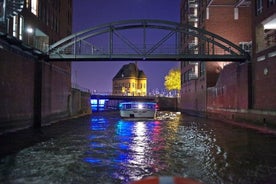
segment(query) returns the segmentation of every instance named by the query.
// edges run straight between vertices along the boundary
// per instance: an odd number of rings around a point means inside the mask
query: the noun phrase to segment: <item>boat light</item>
[[[142,104],[138,104],[138,109],[142,109],[143,107],[143,105]]]

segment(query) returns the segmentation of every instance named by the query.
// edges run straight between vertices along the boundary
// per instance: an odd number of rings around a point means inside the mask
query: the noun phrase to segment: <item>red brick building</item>
[[[223,37],[231,41],[236,44],[241,44],[246,43],[250,45],[251,41],[251,9],[246,0],[242,3],[237,3],[235,0],[229,1],[199,1],[195,0],[193,1],[183,0],[181,7],[181,22],[185,24],[189,24],[206,30]],[[182,105],[181,107],[185,110],[205,113],[209,102],[207,96],[207,88],[215,87],[223,68],[229,64],[229,62],[182,62],[181,66],[182,74],[182,88],[181,93]],[[190,44],[197,44],[198,42],[197,38],[190,38]],[[235,33],[240,32],[240,35]]]
[[[255,109],[271,111],[276,111],[276,0],[257,0],[253,2],[252,7],[254,11],[253,17],[254,17],[252,24],[253,36],[252,35],[254,45],[253,43],[252,66],[252,107]]]
[[[275,1],[264,1],[260,0],[256,1],[244,0],[209,0],[205,1],[193,0],[182,0],[181,5],[181,22],[185,24],[189,24],[206,30],[216,34],[240,46],[251,55],[251,61],[243,63],[225,62],[181,62],[182,85],[181,92],[181,110],[186,112],[219,118],[224,118],[239,121],[251,121],[260,124],[271,122],[275,122],[276,99],[275,78],[275,61],[275,31],[275,27],[272,26],[275,22]],[[197,38],[184,38],[191,44],[197,44]]]
[[[20,3],[25,6],[18,7],[22,9],[16,14],[7,14],[7,19],[0,19],[0,30],[1,34],[0,43],[0,56],[1,60],[0,65],[0,101],[1,105],[0,112],[0,133],[14,129],[23,128],[32,126],[37,119],[36,115],[41,114],[42,123],[47,123],[58,118],[67,117],[70,113],[70,104],[72,100],[71,87],[71,62],[57,62],[49,63],[39,59],[33,51],[36,50],[46,51],[49,45],[71,34],[72,24],[72,0],[50,0],[46,1],[34,0],[19,0],[17,1],[7,1],[6,7],[15,7]],[[1,5],[2,11],[4,6]],[[41,63],[41,65],[36,64]]]

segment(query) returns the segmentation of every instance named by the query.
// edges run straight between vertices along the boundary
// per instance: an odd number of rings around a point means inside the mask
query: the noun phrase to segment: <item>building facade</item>
[[[124,65],[114,77],[113,80],[113,92],[112,90],[113,95],[117,95],[136,96],[146,96],[147,94],[147,78],[143,71],[138,69],[137,63],[130,63],[125,65]]]
[[[34,47],[42,51],[47,51],[49,45],[71,34],[72,32],[72,0],[63,0],[59,1],[51,0],[47,1],[33,0],[20,0],[21,2],[25,1],[22,10],[21,8],[17,14],[6,15],[7,21],[1,23],[0,31],[8,34],[9,35],[22,41],[30,46]],[[6,6],[16,6],[9,3],[8,4],[8,0]]]
[[[207,0],[203,1],[191,0],[182,0],[181,5],[181,23],[188,24],[201,28],[216,34],[238,45],[251,55],[251,60],[243,63],[229,62],[181,62],[181,102],[180,106],[182,111],[198,114],[205,116],[216,118],[228,119],[236,121],[249,121],[263,126],[268,124],[275,125],[276,116],[276,108],[275,67],[275,62],[276,54],[275,39],[276,21],[275,16],[276,9],[275,0]],[[182,43],[186,47],[197,45],[199,40],[188,35],[182,35]],[[195,48],[194,53],[198,52]]]
[[[254,18],[252,24],[253,35],[252,36],[254,45],[253,43],[252,66],[252,108],[261,110],[272,111],[276,111],[276,46],[276,0],[254,0],[252,6],[254,12],[253,16]]]
[[[195,27],[201,28],[225,38],[238,45],[247,46],[250,48],[252,42],[251,35],[251,7],[250,2],[246,1],[226,0],[207,0],[203,1],[195,0],[183,0],[181,3],[181,23],[185,24],[189,24]],[[181,89],[182,108],[189,111],[206,112],[208,104],[207,92],[208,88],[215,87],[218,81],[223,68],[233,62],[217,62],[182,62],[181,67],[182,91]],[[184,35],[183,41],[183,45],[190,48],[200,43],[197,37],[193,37],[189,35]],[[197,50],[192,51],[196,54]]]
[[[0,78],[1,82],[0,86],[1,92],[0,100],[2,107],[0,111],[0,132],[12,129],[17,129],[34,126],[38,122],[47,123],[53,120],[69,116],[72,110],[71,75],[71,62],[45,62],[43,56],[36,53],[41,53],[47,51],[48,46],[61,39],[71,34],[72,28],[72,0],[50,0],[46,1],[36,0],[28,0],[6,1],[2,0],[0,3],[1,12],[0,27],[1,36],[0,41]],[[9,13],[8,10],[13,7],[18,7],[14,13]]]

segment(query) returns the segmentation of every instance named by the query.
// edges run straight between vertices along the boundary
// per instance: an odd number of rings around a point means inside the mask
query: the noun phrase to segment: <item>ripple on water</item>
[[[176,119],[164,118],[166,119],[139,121],[105,117],[91,116],[89,131],[68,133],[33,146],[0,160],[0,183],[122,183],[126,183],[152,175],[173,175],[193,177],[208,183],[239,183],[243,184],[252,183],[260,183],[260,181],[274,181],[270,176],[276,173],[275,154],[275,145],[276,141],[274,137],[268,137],[231,126],[206,120],[186,117]]]

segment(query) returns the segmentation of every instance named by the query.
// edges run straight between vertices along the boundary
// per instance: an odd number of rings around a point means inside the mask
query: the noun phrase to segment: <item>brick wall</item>
[[[250,18],[251,16],[251,12],[250,8],[239,8],[239,15],[237,20],[234,20],[234,10],[233,8],[223,7],[210,7],[210,15],[209,19],[206,19],[205,25],[205,29],[209,31],[219,35],[237,44],[242,41],[250,41],[252,40],[251,33],[251,22]]]
[[[69,101],[69,96],[71,93],[71,73],[61,68],[54,65],[48,63],[44,63],[43,65],[42,74],[43,72],[42,81],[42,113],[43,121],[46,122],[56,119],[56,117],[65,117],[69,115],[69,107],[68,105]]]
[[[268,58],[266,60],[258,62],[255,62],[254,67],[254,74],[253,99],[253,105],[254,109],[267,110],[276,110],[276,60],[276,56]],[[275,49],[276,49],[276,45],[275,47],[270,50]]]
[[[0,112],[0,132],[4,132],[8,129],[17,129],[21,127],[28,127],[32,126],[34,103],[34,63],[33,58],[25,54],[23,58],[20,54],[12,56],[9,50],[0,49]]]
[[[50,123],[50,122],[69,117],[74,109],[75,108],[81,108],[77,110],[78,113],[87,114],[91,113],[90,102],[90,93],[80,92],[80,98],[78,98],[80,106],[74,107],[71,91],[71,74],[69,65],[64,63],[60,65],[39,61],[31,54],[23,51],[18,48],[9,46],[10,45],[0,39],[0,106],[0,134],[6,132],[27,128],[35,126],[40,126],[40,118],[42,126]],[[37,62],[41,62],[42,70],[40,71],[37,70]],[[38,78],[37,72],[41,72],[42,78],[40,81]],[[41,100],[41,119],[39,109],[40,105]],[[41,99],[37,92],[41,91]]]
[[[245,64],[233,63],[224,67],[215,86],[210,88],[208,88],[207,95],[207,108],[217,108],[238,109],[247,109],[248,107],[248,64],[244,63]]]
[[[205,111],[206,109],[206,85],[205,78],[204,76],[196,80],[192,80],[184,84],[185,87],[183,88],[182,89],[180,93],[181,96],[180,101],[180,105],[179,107],[181,111],[193,110],[194,111]]]

